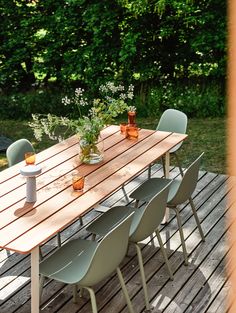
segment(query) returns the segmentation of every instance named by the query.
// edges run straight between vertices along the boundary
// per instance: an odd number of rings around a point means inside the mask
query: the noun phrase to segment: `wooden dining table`
[[[186,139],[188,135],[144,129],[139,129],[139,138],[134,140],[128,140],[120,132],[119,126],[112,125],[105,128],[102,132],[102,136],[104,143],[104,156],[103,161],[97,164],[81,164],[78,155],[79,146],[77,136],[73,136],[37,154],[36,159],[37,165],[41,167],[42,171],[36,178],[37,198],[36,202],[26,202],[26,178],[20,174],[20,170],[26,166],[23,161],[7,169],[0,172],[0,247],[12,251],[23,254],[31,254],[31,313],[39,313],[39,249],[40,245],[92,209],[109,195],[145,169],[161,156],[165,155],[167,174],[169,170],[169,150],[182,141]],[[85,178],[85,183],[83,191],[75,192],[72,187],[71,173],[77,169]]]

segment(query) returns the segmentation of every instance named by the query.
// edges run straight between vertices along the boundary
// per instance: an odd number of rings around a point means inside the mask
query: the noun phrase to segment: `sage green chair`
[[[152,198],[161,187],[165,183],[171,182],[167,201],[167,207],[174,209],[176,214],[177,220],[185,262],[186,266],[188,263],[188,257],[183,232],[181,220],[179,212],[179,205],[183,204],[185,201],[189,200],[190,205],[198,228],[201,236],[202,240],[205,241],[205,237],[203,232],[201,226],[196,210],[195,206],[191,197],[196,187],[197,183],[200,164],[201,159],[204,153],[203,153],[185,170],[181,179],[176,179],[172,180],[163,178],[151,178],[147,180],[142,184],[134,191],[129,196],[137,201],[135,205],[137,207],[140,200],[149,202]]]
[[[147,205],[140,208],[136,208],[125,206],[117,206],[112,208],[106,212],[97,219],[87,227],[87,231],[91,232],[95,237],[95,235],[104,236],[118,223],[128,215],[132,212],[134,212],[130,229],[129,236],[129,242],[134,244],[136,248],[141,276],[141,279],[144,292],[145,301],[146,309],[149,310],[150,306],[147,289],[143,263],[141,249],[138,243],[150,236],[155,232],[169,273],[170,279],[173,280],[173,275],[169,263],[158,228],[161,222],[164,217],[169,187],[169,182],[164,184],[157,194],[153,197]]]
[[[134,313],[132,306],[119,265],[125,256],[128,245],[129,232],[133,213],[131,213],[111,230],[106,235],[100,242],[89,240],[79,239],[71,240],[56,251],[56,252],[40,263],[39,271],[41,275],[40,282],[40,293],[41,295],[44,279],[47,277],[68,284],[74,285],[74,302],[77,302],[77,287],[87,289],[91,297],[92,311],[94,313],[98,313],[96,302],[95,294],[92,287],[110,275],[114,271],[116,270],[127,304],[130,313]]]
[[[157,129],[155,130],[172,132],[184,134],[186,133],[188,120],[187,115],[181,111],[174,109],[166,109],[168,110],[164,111],[162,115],[156,128]],[[182,146],[183,142],[181,142],[170,150],[170,155],[174,155],[181,174],[183,177],[183,172],[182,168],[177,152],[180,148]],[[164,174],[165,178],[166,177],[166,173],[164,163],[164,157],[162,157],[162,162]],[[149,168],[149,178],[151,174],[151,168]]]
[[[32,145],[29,140],[22,138],[24,139],[20,139],[14,142],[7,148],[6,152],[6,156],[8,161],[8,165],[9,167],[14,165],[24,160],[24,156],[26,152],[34,152],[34,149]]]

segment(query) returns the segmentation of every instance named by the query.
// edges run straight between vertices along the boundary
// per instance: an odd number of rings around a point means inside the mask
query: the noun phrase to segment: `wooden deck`
[[[167,270],[161,253],[155,238],[146,240],[143,244],[142,250],[145,266],[145,272],[148,283],[149,295],[154,308],[151,312],[180,313],[223,313],[227,312],[226,297],[229,287],[225,272],[226,256],[229,250],[226,241],[225,215],[228,208],[226,199],[227,193],[226,185],[228,180],[228,176],[205,172],[200,172],[198,184],[193,197],[207,242],[202,242],[188,204],[182,206],[181,214],[189,257],[189,266],[184,266],[182,253],[175,215],[171,212],[170,222],[166,225],[161,226],[161,235],[167,249],[167,253],[174,273],[174,281],[169,280]],[[21,255],[0,250],[0,313],[30,313],[30,259],[28,255]],[[41,309],[43,313],[86,313],[91,312],[90,300],[86,292],[77,305],[72,303],[72,287],[53,281],[47,280],[45,285],[41,303]],[[99,313],[128,313],[116,274],[115,274],[95,287]],[[135,250],[131,245],[127,256],[123,262],[121,267],[128,289],[136,313],[144,312],[145,308],[143,295]],[[128,195],[138,184],[147,178],[146,171],[125,186],[124,190],[119,190],[102,203],[106,206],[111,206],[130,203]],[[100,214],[94,210],[83,217],[84,227],[78,221],[63,231],[62,236],[63,242],[79,236],[84,238],[89,236],[85,229],[86,225]],[[50,241],[46,242],[42,248],[44,256],[56,249],[56,241],[54,237]],[[161,176],[162,172],[158,164],[152,167],[152,176]],[[172,178],[179,173],[174,167],[171,172]]]

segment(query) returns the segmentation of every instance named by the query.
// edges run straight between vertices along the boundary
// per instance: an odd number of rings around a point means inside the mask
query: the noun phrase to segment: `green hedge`
[[[190,117],[218,117],[225,116],[226,110],[226,101],[223,87],[215,82],[210,82],[212,83],[202,85],[198,83],[194,84],[186,84],[175,82],[168,82],[160,86],[151,88],[148,93],[144,105],[141,105],[140,99],[136,98],[136,106],[140,108],[144,115],[148,116],[159,115],[168,108],[174,108],[185,112]]]
[[[139,88],[136,86],[134,104],[136,105],[139,117],[158,116],[167,108],[175,108],[183,111],[190,117],[216,117],[225,116],[226,111],[225,96],[223,87],[217,82],[212,82],[207,84],[172,82],[165,82],[158,86],[150,87],[144,96],[139,95]],[[27,93],[21,93],[10,95],[1,95],[0,100],[0,115],[2,119],[29,119],[32,113],[53,113],[57,115],[65,115],[70,113],[70,106],[64,106],[61,101],[63,96],[70,94],[71,90],[67,92],[56,89],[44,89],[36,91],[32,91]]]

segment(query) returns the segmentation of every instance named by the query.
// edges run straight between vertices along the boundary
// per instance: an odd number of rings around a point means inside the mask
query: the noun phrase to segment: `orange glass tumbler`
[[[126,138],[131,140],[135,140],[137,139],[139,134],[138,131],[138,127],[134,125],[127,125],[126,130]]]
[[[85,180],[84,176],[83,176],[78,173],[73,173],[72,176],[72,185],[74,190],[77,191],[83,191],[84,187],[84,180]]]
[[[123,136],[124,134],[125,136],[126,132],[127,123],[121,123],[120,126],[120,131]]]
[[[26,152],[25,155],[25,159],[26,165],[34,165],[36,160],[36,156],[35,152]]]

